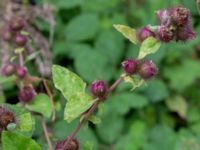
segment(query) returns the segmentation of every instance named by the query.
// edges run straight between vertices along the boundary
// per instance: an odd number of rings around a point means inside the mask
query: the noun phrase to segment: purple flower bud
[[[189,23],[181,27],[178,27],[176,33],[176,41],[186,41],[192,39],[194,39],[196,36],[195,32],[193,30],[192,25],[190,25]]]
[[[138,61],[133,59],[128,59],[122,62],[122,66],[124,70],[127,75],[131,75],[135,73],[136,73],[138,64]]]
[[[156,75],[157,75],[158,71],[157,67],[156,66],[153,62],[154,61],[147,61],[143,62],[140,66],[139,70],[139,74],[142,78],[146,80],[150,79]]]
[[[10,29],[8,28],[4,29],[4,30],[2,34],[3,40],[8,42],[9,41],[12,39],[12,33]]]
[[[71,141],[67,146],[66,148],[63,147],[66,140],[61,141],[57,143],[55,150],[79,150],[79,144],[77,140],[75,139],[71,140]]]
[[[91,86],[91,91],[94,96],[100,98],[98,99],[104,100],[106,98],[108,89],[107,85],[104,81],[100,80],[101,81],[94,81]]]
[[[18,31],[24,28],[25,24],[25,20],[20,17],[13,17],[12,19],[11,17],[10,24],[10,28],[14,31]]]
[[[179,6],[177,7],[175,7],[171,9],[171,15],[173,20],[175,24],[175,25],[179,26],[183,26],[183,25],[187,24],[188,20],[189,22],[190,11],[186,8]]]
[[[15,37],[14,42],[15,40],[16,45],[21,46],[25,46],[25,45],[27,41],[27,37],[23,35],[17,34]]]
[[[20,102],[24,103],[28,103],[28,102],[32,101],[37,94],[35,90],[32,86],[27,86],[23,87],[23,88],[19,93],[18,97],[20,101]]]
[[[171,39],[172,41],[174,37],[173,30],[171,28],[171,27],[166,26],[162,25],[158,28],[157,33],[158,37],[162,42],[166,42],[166,43],[171,41]]]
[[[167,9],[163,9],[165,10],[158,10],[156,13],[158,19],[162,26],[163,25],[167,25],[167,26],[171,24],[171,22],[170,11]]]
[[[22,79],[23,78],[27,75],[27,69],[25,67],[21,66],[19,66],[18,68],[17,66],[16,74],[18,77]]]
[[[6,129],[7,125],[11,123],[16,123],[16,119],[14,113],[3,106],[0,106],[0,126],[2,130],[1,131]]]
[[[14,74],[16,70],[16,66],[14,64],[10,63],[9,63],[5,65],[4,65],[2,69],[2,74],[6,76],[10,76]]]
[[[137,34],[137,37],[140,42],[142,42],[149,37],[152,36],[154,37],[155,35],[156,34],[147,27],[144,27],[140,29]]]

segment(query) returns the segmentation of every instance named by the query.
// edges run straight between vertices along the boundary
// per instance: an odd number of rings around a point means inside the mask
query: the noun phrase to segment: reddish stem
[[[74,139],[76,135],[80,130],[81,128],[88,119],[98,107],[98,105],[99,105],[101,101],[98,99],[97,100],[87,112],[88,113],[84,114],[83,113],[84,117],[73,132],[72,133],[67,139],[64,144],[63,146],[64,150],[71,141],[72,140]],[[110,87],[108,91],[108,95],[120,84],[123,79],[123,77],[121,77],[115,81]]]

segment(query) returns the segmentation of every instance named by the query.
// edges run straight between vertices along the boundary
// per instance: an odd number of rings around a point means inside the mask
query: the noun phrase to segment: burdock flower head
[[[176,24],[174,25],[181,26],[182,26],[188,23],[190,16],[190,11],[186,8],[179,6],[177,7],[175,7],[171,9],[171,15],[172,21]]]
[[[138,61],[134,59],[128,59],[122,62],[122,66],[124,70],[124,71],[127,75],[131,75],[137,72]]]
[[[144,62],[140,64],[139,70],[139,74],[141,77],[142,78],[145,80],[148,80],[156,76],[158,72],[158,70],[156,66],[153,62],[154,61],[144,61]]]
[[[181,6],[177,6],[171,8],[157,11],[157,15],[158,19],[161,24],[161,25],[158,29],[157,33],[160,40],[164,42],[170,42],[173,38],[177,41],[185,41],[196,38],[195,37],[195,33],[193,30],[191,16],[189,9],[186,8]]]
[[[66,140],[65,140],[58,142],[55,148],[55,150],[79,150],[79,143],[76,139],[72,139],[69,144],[68,144],[66,148],[64,148],[64,143],[65,145]]]
[[[156,13],[158,20],[161,25],[170,25],[171,21],[170,13],[168,9],[164,9],[162,10],[158,10]]]
[[[174,34],[174,30],[173,32],[172,28],[169,27],[164,25],[162,25],[158,28],[157,33],[158,37],[161,41],[166,42],[171,42],[169,41],[173,40]]]
[[[179,27],[177,28],[176,37],[176,41],[186,41],[192,39],[194,39],[196,36],[195,32],[194,32],[191,24],[189,23],[181,27]]]
[[[11,123],[16,123],[16,120],[17,122],[15,115],[14,116],[14,112],[11,111],[5,106],[0,106],[0,132],[7,129],[7,126]]]
[[[24,88],[20,90],[18,97],[20,101],[20,102],[24,103],[28,103],[28,102],[32,101],[37,94],[34,88],[30,85],[31,86],[27,86],[23,87]]]
[[[14,74],[16,70],[16,65],[11,63],[7,63],[9,64],[5,64],[2,69],[2,74],[5,76],[10,76]]]

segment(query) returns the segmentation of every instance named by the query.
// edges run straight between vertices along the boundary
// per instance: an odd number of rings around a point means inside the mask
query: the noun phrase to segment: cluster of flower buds
[[[157,75],[158,71],[158,70],[156,66],[153,62],[154,61],[147,61],[149,60],[143,61],[141,61],[133,59],[128,59],[122,62],[122,66],[123,68],[125,73],[130,76],[134,74],[139,74],[141,78],[145,79],[143,80],[148,80],[152,78],[156,75]]]
[[[15,116],[14,113],[4,106],[0,106],[0,133],[4,130],[6,130],[8,125],[11,123],[15,123],[15,125],[17,121]]]
[[[16,17],[12,17],[8,23],[9,24],[6,24],[5,28],[3,31],[2,36],[5,41],[11,44],[15,48],[22,48],[26,46],[28,40],[27,36],[23,34],[23,31],[26,25],[26,21],[23,18],[15,16]],[[27,71],[26,67],[12,63],[8,62],[10,63],[5,64],[2,69],[2,74],[6,76],[10,76],[14,74],[21,79],[22,79],[27,75]]]
[[[147,61],[149,60],[144,61],[140,61],[135,59],[128,59],[124,61],[123,60],[122,65],[123,69],[126,74],[126,75],[131,76],[135,74],[138,74],[142,79],[147,80],[148,80],[156,76],[158,72],[158,70],[156,66],[153,62],[154,61]],[[94,81],[91,86],[91,92],[95,98],[96,97],[99,98],[101,100],[105,100],[107,98],[108,92],[108,87],[105,81],[101,80],[97,80],[99,81]]]
[[[58,142],[55,148],[55,150],[79,150],[79,146],[80,148],[79,143],[76,139],[71,140],[69,144],[68,144],[66,148],[62,148],[64,147],[64,143],[68,140],[67,139],[59,142]]]
[[[25,78],[27,74],[27,70],[26,67],[22,66],[17,66],[16,64],[12,63],[7,63],[9,64],[5,64],[2,69],[2,73],[4,76],[8,76],[15,75],[19,78],[21,79]]]
[[[3,31],[2,36],[4,40],[8,42],[12,42],[15,46],[20,47],[21,47],[25,46],[27,42],[27,38],[26,36],[22,34],[22,32],[26,24],[25,20],[20,17],[12,17],[9,22],[8,25],[6,25],[4,30]]]
[[[181,6],[177,6],[177,7],[168,8],[168,9],[159,10],[156,12],[158,20],[160,24],[159,26],[151,27],[152,26],[147,26],[139,30],[137,35],[140,42],[142,42],[147,38],[151,36],[155,37],[161,41],[167,43],[173,40],[178,41],[186,41],[190,39],[194,39],[195,38],[195,34],[193,30],[192,24],[190,11],[188,9]]]

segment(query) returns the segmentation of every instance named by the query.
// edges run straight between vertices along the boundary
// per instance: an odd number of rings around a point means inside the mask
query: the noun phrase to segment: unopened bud
[[[14,31],[18,31],[24,28],[25,24],[24,18],[23,20],[21,17],[13,17],[12,19],[11,17],[10,24],[10,28]]]
[[[137,36],[140,42],[142,42],[149,37],[152,36],[154,37],[155,35],[156,34],[147,27],[144,27],[142,28],[138,31]]]
[[[19,93],[19,97],[18,95],[19,100],[23,103],[27,103],[33,100],[34,98],[37,94],[35,90],[32,86],[27,86],[23,87],[23,88]]]
[[[139,70],[139,74],[143,79],[147,80],[153,78],[156,74],[157,76],[158,70],[156,66],[153,62],[154,61],[144,61],[140,66]]]
[[[16,70],[16,66],[14,64],[10,63],[9,63],[5,65],[4,65],[2,69],[2,74],[6,76],[10,76],[14,74]]]
[[[174,34],[171,28],[172,27],[165,26],[163,25],[159,27],[157,31],[158,37],[162,42],[166,42],[167,43],[171,41],[172,39],[173,41],[174,35]]]
[[[15,37],[14,42],[15,40],[16,45],[21,46],[25,46],[25,45],[27,42],[27,37],[23,35],[19,34],[18,33]]]
[[[98,99],[104,100],[106,98],[108,89],[107,85],[104,81],[100,80],[101,81],[94,81],[91,86],[91,91],[94,96],[100,98]]]
[[[25,67],[21,66],[19,66],[18,68],[17,66],[16,74],[19,78],[23,79],[27,74],[27,69]]]
[[[175,25],[179,26],[183,26],[183,25],[187,24],[187,23],[189,20],[190,13],[188,9],[183,7],[178,6],[180,7],[175,7],[171,9],[171,15],[173,20],[175,24]]]
[[[122,66],[124,70],[127,75],[131,75],[135,73],[136,73],[138,64],[138,61],[133,59],[128,59],[122,62]]]

